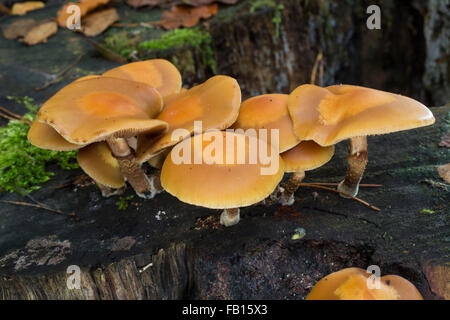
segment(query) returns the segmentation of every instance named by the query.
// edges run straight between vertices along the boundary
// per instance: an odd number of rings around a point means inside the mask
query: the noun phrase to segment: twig
[[[23,117],[10,111],[4,107],[0,106],[0,117],[2,117],[9,120],[15,120],[31,125],[32,123],[31,121]]]
[[[304,187],[308,187],[322,189],[345,195],[367,206],[376,211],[381,211],[380,209],[359,198],[356,197],[342,192],[337,191],[339,190],[334,189],[319,185],[306,183],[300,183],[299,186]]]
[[[148,269],[148,268],[153,266],[153,263],[150,263],[148,264],[142,268],[141,267],[138,271],[141,273]]]
[[[319,75],[320,79],[320,81],[319,85],[321,85],[323,76],[323,54],[321,48],[319,48],[319,51],[317,55],[312,69],[310,81],[310,84],[315,84],[316,82],[317,69],[320,63]]]
[[[133,27],[146,26],[150,26],[157,25],[161,24],[161,21],[153,21],[151,22],[130,23],[128,24],[120,23],[115,23],[111,26],[114,27]]]
[[[9,204],[25,206],[38,208],[50,211],[58,214],[65,215],[66,215],[73,218],[77,221],[81,220],[80,219],[75,213],[66,213],[60,210],[51,208],[51,207],[39,205],[39,204],[28,203],[26,202],[16,201],[0,200],[0,202]]]
[[[15,118],[8,115],[4,114],[0,112],[0,117],[2,117],[8,120],[19,120]]]
[[[50,86],[59,82],[62,80],[62,76],[75,66],[81,59],[83,55],[79,55],[76,60],[73,62],[67,67],[55,75],[54,74],[54,78],[52,80],[48,81],[41,87],[35,88],[36,91],[39,91],[45,89]]]
[[[16,118],[17,119],[22,119],[23,117],[10,111],[4,107],[0,106],[0,110],[7,114],[8,115]]]
[[[37,200],[33,197],[30,194],[20,187],[17,187],[19,190],[21,192],[28,198],[36,204],[31,204],[24,202],[16,202],[12,201],[0,200],[1,201],[7,203],[16,204],[27,205],[44,209],[60,214],[65,215],[72,217],[77,221],[81,220],[80,219],[75,213],[66,213],[58,209],[55,209],[49,206],[48,205]]]
[[[89,176],[83,174],[77,177],[71,181],[60,185],[53,188],[57,189],[61,189],[69,186],[76,185],[80,184],[87,180],[91,180]]]
[[[310,184],[317,185],[332,186],[336,186],[340,183],[335,183],[317,182],[310,182],[306,184]],[[380,184],[359,184],[360,187],[381,187],[384,185]]]

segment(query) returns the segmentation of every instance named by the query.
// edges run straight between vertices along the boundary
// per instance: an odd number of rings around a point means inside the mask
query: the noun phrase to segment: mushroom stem
[[[240,220],[240,208],[231,208],[229,209],[223,209],[225,210],[221,213],[220,220],[220,224],[221,224],[227,227],[237,224]]]
[[[298,189],[301,183],[305,176],[305,171],[299,171],[293,173],[290,177],[287,183],[283,186],[278,185],[269,197],[264,200],[264,205],[272,205],[278,202],[285,206],[289,206],[293,204],[295,200],[294,195]]]
[[[145,198],[154,198],[155,193],[151,191],[151,182],[145,173],[140,164],[136,159],[134,152],[130,148],[125,138],[110,138],[106,140],[109,146],[114,157],[118,160],[121,172],[136,192],[138,196]]]
[[[295,199],[294,195],[305,176],[305,172],[304,171],[300,171],[292,174],[285,186],[280,198],[280,203],[283,205],[288,206],[292,205],[295,201]]]
[[[155,195],[160,193],[164,190],[161,184],[161,174],[160,170],[157,170],[157,171],[153,173],[148,177],[150,185],[150,191]]]
[[[337,189],[343,198],[350,198],[344,194],[355,196],[358,194],[359,186],[361,179],[366,167],[368,161],[367,144],[367,136],[356,137],[350,138],[350,142],[348,160],[348,166],[345,179],[338,185]]]
[[[95,182],[96,184],[100,190],[103,197],[108,197],[116,195],[122,195],[125,190],[125,188],[124,187],[116,189],[109,187],[96,181]]]

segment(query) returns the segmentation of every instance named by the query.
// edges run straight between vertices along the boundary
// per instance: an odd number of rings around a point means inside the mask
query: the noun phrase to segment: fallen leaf
[[[440,144],[439,142],[439,146],[450,148],[450,133],[448,134],[443,137],[442,138]]]
[[[146,6],[150,6],[152,7],[157,6],[165,8],[166,7],[170,7],[176,5],[183,4],[192,6],[196,7],[199,6],[208,5],[217,2],[227,4],[234,4],[238,2],[238,0],[126,0],[127,4],[135,8]]]
[[[78,3],[70,2],[65,4],[58,12],[57,17],[57,21],[60,27],[67,27],[67,23],[69,19],[73,16],[74,12],[71,10],[69,10],[69,7],[75,5],[79,7],[80,11],[80,18],[84,16],[89,12],[102,5],[106,4],[110,2],[110,0],[82,0]]]
[[[218,7],[217,3],[212,4],[198,7],[188,7],[180,5],[173,6],[169,11],[164,11],[160,23],[161,26],[166,29],[173,29],[181,27],[191,27],[197,25],[202,18],[205,19],[209,18],[214,15],[218,13]]]
[[[96,12],[85,17],[82,22],[82,31],[85,35],[89,37],[93,37],[99,35],[115,22],[119,20],[120,18],[118,14],[116,9],[112,8],[100,11]]]
[[[28,1],[30,2],[16,3],[14,4],[11,10],[11,14],[14,15],[23,15],[30,11],[36,10],[45,7],[44,3],[40,1]]]
[[[442,179],[448,183],[450,183],[450,163],[447,163],[447,164],[439,166],[437,169],[439,175]]]
[[[11,15],[12,14],[11,9],[10,9],[4,5],[0,3],[0,13],[7,15]]]
[[[2,29],[2,33],[5,38],[9,40],[12,40],[18,38],[24,37],[27,33],[33,26],[37,24],[36,20],[27,18],[23,18],[25,19],[20,19],[10,24]]]
[[[56,33],[58,28],[56,22],[52,21],[46,21],[38,24],[34,26],[28,31],[23,40],[23,42],[31,46],[40,43],[45,43],[49,37]]]

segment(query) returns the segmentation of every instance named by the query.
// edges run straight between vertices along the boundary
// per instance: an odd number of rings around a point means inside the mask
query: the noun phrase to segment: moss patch
[[[197,27],[191,28],[176,29],[165,32],[158,38],[150,39],[142,41],[138,32],[136,36],[123,31],[111,34],[104,39],[104,46],[108,49],[119,54],[126,59],[131,59],[134,54],[141,59],[146,59],[160,57],[167,57],[177,55],[172,50],[177,49],[192,48],[196,50],[199,55],[203,65],[210,67],[214,73],[216,69],[216,63],[211,45],[211,36],[208,32]]]
[[[272,0],[256,0],[251,3],[250,12],[252,13],[256,11],[258,9],[262,7],[268,7],[275,11],[272,20],[275,26],[276,31],[275,36],[277,38],[279,37],[279,33],[280,25],[282,21],[282,12],[284,9],[284,5],[282,4],[278,4],[276,1]]]
[[[30,144],[27,138],[27,134],[30,126],[26,123],[15,120],[12,120],[5,126],[0,127],[0,191],[18,192],[22,194],[22,190],[29,192],[39,189],[41,184],[49,180],[55,174],[46,170],[46,165],[50,163],[57,163],[62,169],[71,169],[78,168],[78,164],[72,160],[76,157],[76,151],[68,152],[59,152],[40,149]],[[37,106],[32,104],[33,99],[26,97],[22,98],[12,97],[8,97],[19,103],[23,103],[29,111],[23,117],[33,122],[37,111]]]
[[[135,197],[132,195],[124,197],[120,197],[118,201],[116,203],[118,210],[119,210],[123,211],[127,209],[129,205],[129,201],[133,199]]]

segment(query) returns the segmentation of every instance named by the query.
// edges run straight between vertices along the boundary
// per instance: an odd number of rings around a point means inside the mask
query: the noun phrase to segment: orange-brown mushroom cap
[[[215,132],[196,135],[185,140],[175,146],[166,158],[161,171],[161,184],[166,191],[185,203],[216,209],[222,209],[248,206],[258,202],[269,196],[281,180],[284,172],[282,160],[276,150],[265,142],[253,136],[239,134],[228,132]],[[262,174],[261,168],[269,168],[271,164],[263,164],[259,159],[253,162],[249,161],[251,146],[261,142],[268,148],[271,161],[278,161],[278,168],[274,167],[269,174]],[[175,160],[177,156],[186,150],[190,150],[190,156],[186,156],[190,163],[181,163]],[[222,142],[221,147],[212,148],[216,143],[216,139]],[[194,163],[195,156],[201,159],[200,163]],[[244,161],[238,163],[238,155],[243,157]],[[232,146],[226,143],[227,139],[233,142]],[[213,158],[217,156],[220,159],[215,162]],[[213,139],[209,134],[216,134]],[[223,149],[223,153],[218,152]]]
[[[367,280],[371,274],[367,273],[364,269],[358,268],[346,268],[328,275],[321,279],[313,288],[306,298],[308,300],[424,300],[417,289],[407,280],[401,277],[392,275],[386,276],[380,278],[380,288],[368,289]]]
[[[75,80],[76,81],[82,81],[86,80],[95,79],[101,77],[101,75],[87,75],[82,77],[81,77]]]
[[[174,145],[194,132],[194,121],[201,121],[203,132],[209,129],[214,129],[221,130],[227,128],[233,124],[238,116],[241,99],[241,93],[240,88],[236,80],[227,76],[219,75],[211,78],[203,83],[192,88],[174,98],[161,112],[157,117],[157,119],[167,122],[169,126],[168,131],[163,135],[155,139],[155,135],[142,135],[138,137],[137,157],[141,163],[145,162],[158,153],[163,149]],[[172,133],[177,129],[183,129],[187,130],[186,135],[182,137],[172,138]]]
[[[290,94],[288,100],[288,108],[293,122],[296,135],[303,140],[313,140],[323,146],[331,145],[352,137],[382,134],[415,128],[432,124],[435,120],[430,110],[418,101],[401,95],[363,87],[346,85],[338,85],[325,88],[313,85],[301,85]]]
[[[302,141],[297,145],[293,148],[280,154],[280,155],[284,162],[285,166],[285,172],[295,172],[311,170],[315,169],[322,166],[329,161],[333,157],[334,153],[334,145],[323,147],[319,145],[313,141]]]
[[[112,77],[135,81],[145,83],[158,90],[163,97],[180,92],[182,82],[181,75],[176,67],[168,61],[163,59],[153,59],[149,60],[129,63],[110,70],[104,73],[103,76]]]
[[[96,142],[98,143],[93,143],[79,150],[77,156],[78,163],[85,173],[97,182],[112,188],[119,188],[125,186],[125,179],[121,172],[118,160],[112,155],[106,142]]]
[[[260,129],[267,129],[267,141],[271,142],[271,129],[279,129],[279,151],[280,153],[290,149],[297,145],[300,141],[295,134],[287,106],[288,95],[284,94],[265,94],[250,98],[242,102],[237,120],[233,125],[232,128],[236,129],[240,128],[245,130],[250,129],[256,129],[256,133],[258,134]]]
[[[48,100],[38,112],[38,120],[51,126],[68,141],[75,144],[85,144],[105,140],[110,137],[122,137],[126,138],[141,133],[147,133],[164,132],[167,128],[167,123],[160,120],[151,119],[159,113],[162,107],[162,99],[159,93],[153,88],[143,83],[120,79],[103,77],[80,81],[76,81],[63,88]]]
[[[38,148],[57,151],[69,151],[76,150],[83,147],[83,145],[75,144],[71,143],[66,140],[55,130],[47,124],[39,122],[38,120],[34,120],[28,132],[27,136],[30,143]]]

